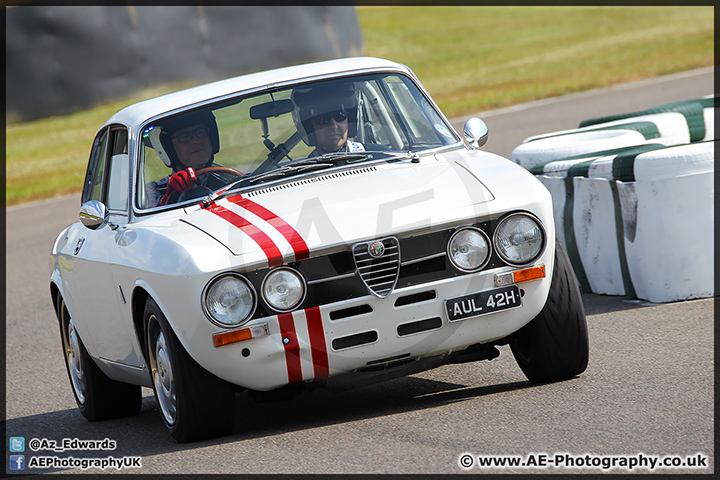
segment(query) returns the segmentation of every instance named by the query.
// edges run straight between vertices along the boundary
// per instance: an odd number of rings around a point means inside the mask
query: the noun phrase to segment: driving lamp
[[[302,302],[305,296],[306,291],[305,282],[302,276],[296,271],[286,267],[275,269],[268,274],[262,284],[262,294],[264,299],[269,306],[277,311],[283,312],[292,310]]]
[[[255,310],[256,302],[254,290],[247,280],[239,275],[231,274],[217,277],[210,282],[206,288],[204,298],[204,310],[212,322],[221,327],[235,327],[247,321]]]
[[[458,230],[454,233],[449,242],[447,252],[450,259],[457,268],[464,271],[476,271],[483,267],[487,262],[489,258],[490,250],[489,242],[485,234],[478,229],[469,227]]]
[[[519,213],[508,216],[502,220],[496,229],[494,238],[495,248],[502,259],[511,264],[525,264],[530,262],[537,258],[541,252],[544,244],[544,233],[538,221],[530,215]]]

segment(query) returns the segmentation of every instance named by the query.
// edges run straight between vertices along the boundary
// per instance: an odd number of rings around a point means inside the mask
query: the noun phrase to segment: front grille
[[[360,243],[353,245],[353,255],[357,271],[364,284],[371,293],[380,298],[385,298],[392,292],[398,280],[400,260],[400,253],[398,240],[392,236],[381,240]]]
[[[307,294],[299,309],[331,304],[364,297],[370,294],[383,299],[396,290],[465,275],[476,275],[476,273],[462,272],[452,266],[445,253],[447,242],[456,229],[447,228],[440,230],[402,238],[388,237],[382,240],[384,252],[382,256],[375,258],[369,254],[368,247],[374,241],[366,241],[344,250],[291,262],[287,265],[297,270],[306,278],[308,285]],[[373,308],[366,304],[360,306],[344,307],[332,311],[329,317],[332,321],[358,317],[371,313]],[[396,298],[395,308],[399,308],[431,300],[435,294],[432,290]],[[263,281],[271,269],[265,269],[241,272],[253,285],[256,291],[261,291]],[[491,239],[498,220],[491,219],[472,224],[485,232]],[[259,301],[253,318],[263,318],[278,313]],[[482,271],[494,269],[507,265],[493,249],[491,259]]]

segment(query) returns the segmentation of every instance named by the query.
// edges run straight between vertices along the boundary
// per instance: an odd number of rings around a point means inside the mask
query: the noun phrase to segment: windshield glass
[[[236,182],[238,188],[333,167],[391,157],[392,152],[417,152],[453,144],[459,141],[412,81],[404,76],[395,74],[374,74],[302,84],[235,99],[159,120],[144,129],[142,136],[136,205],[142,210],[202,197]],[[192,166],[197,180],[181,173]],[[179,171],[184,178],[170,178]]]

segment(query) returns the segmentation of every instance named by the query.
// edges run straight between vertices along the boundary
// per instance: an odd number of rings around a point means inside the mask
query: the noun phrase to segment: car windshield
[[[454,144],[460,141],[414,83],[407,77],[397,74],[372,74],[306,83],[233,99],[155,121],[144,129],[142,136],[136,204],[142,210],[202,197],[232,185],[232,189],[252,186],[290,176],[300,175],[345,165],[392,157],[400,152],[418,152]],[[183,194],[167,188],[170,175],[193,166],[198,178],[193,188]]]

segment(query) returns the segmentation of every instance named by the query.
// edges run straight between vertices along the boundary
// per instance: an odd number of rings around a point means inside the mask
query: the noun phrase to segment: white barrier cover
[[[645,180],[653,180],[714,171],[714,142],[701,142],[662,149],[644,153],[637,156],[634,163],[634,173],[636,181]]]
[[[703,116],[706,130],[706,134],[703,139],[704,141],[711,140],[715,140],[714,129],[714,117],[715,115],[714,108],[703,108]]]
[[[592,291],[599,294],[616,295],[626,295],[622,272],[620,255],[617,238],[615,204],[611,187],[611,180],[601,179],[589,180],[583,177],[577,177],[573,179],[574,185],[574,199],[573,220],[575,237],[578,253]]]
[[[624,125],[643,122],[649,122],[655,124],[661,139],[666,139],[666,142],[659,142],[668,145],[672,145],[690,142],[690,137],[688,124],[685,116],[677,112],[665,112],[663,113],[649,114],[616,120],[574,129],[560,131],[529,137],[524,140],[523,144],[532,142],[540,139],[562,135],[571,134]]]
[[[590,165],[588,171],[588,177],[595,178],[604,178],[609,180],[613,180],[613,165],[616,155],[611,156],[599,158]]]
[[[542,175],[549,177],[566,178],[569,170],[572,166],[592,160],[593,157],[570,160],[561,160],[550,162],[544,166]]]
[[[647,143],[645,138],[640,132],[633,130],[598,130],[587,132],[580,132],[567,135],[545,137],[528,143],[524,143],[515,148],[511,154],[511,160],[528,169],[545,162],[605,150],[609,150]]]
[[[714,296],[714,106],[702,109],[705,132],[704,140],[690,143],[691,133],[687,117],[678,111],[640,115],[579,128],[529,137],[511,153],[511,160],[534,172],[552,194],[555,227],[559,239],[565,245],[583,289],[602,294],[631,296],[658,303]],[[691,122],[695,137],[699,137],[697,115],[693,113]],[[633,128],[617,128],[630,123],[641,123]]]
[[[623,213],[624,234],[627,263],[637,297],[658,303],[714,296],[714,177],[713,171],[664,179],[624,183],[618,182]],[[635,227],[629,231],[628,227],[634,223]]]
[[[714,144],[711,140],[676,146],[640,153],[635,158],[632,166],[635,180],[644,180],[657,179],[714,171]],[[613,179],[613,165],[620,153],[607,156],[590,156],[579,159],[554,161],[544,165],[542,175],[552,177],[565,178],[571,166],[590,161],[587,177]]]
[[[567,248],[579,277],[584,274],[587,288],[596,294],[628,295],[658,303],[710,296],[714,295],[713,268],[714,142],[710,141],[657,149],[626,157],[625,173],[629,167],[636,181],[624,182],[613,179],[613,164],[622,152],[608,156],[556,161],[543,166],[543,173],[537,176],[552,194],[556,230],[560,239]],[[566,178],[570,167],[589,161],[587,177]],[[571,207],[572,217],[568,223],[566,207]],[[570,247],[566,235],[573,235]]]
[[[676,112],[663,113],[644,115],[578,128],[529,137],[511,152],[511,160],[528,169],[540,164],[564,158],[596,152],[651,143],[658,143],[668,146],[690,143],[690,131],[685,116]],[[657,129],[659,137],[646,139],[644,135],[638,131],[629,129],[605,129],[629,124],[651,122]]]

